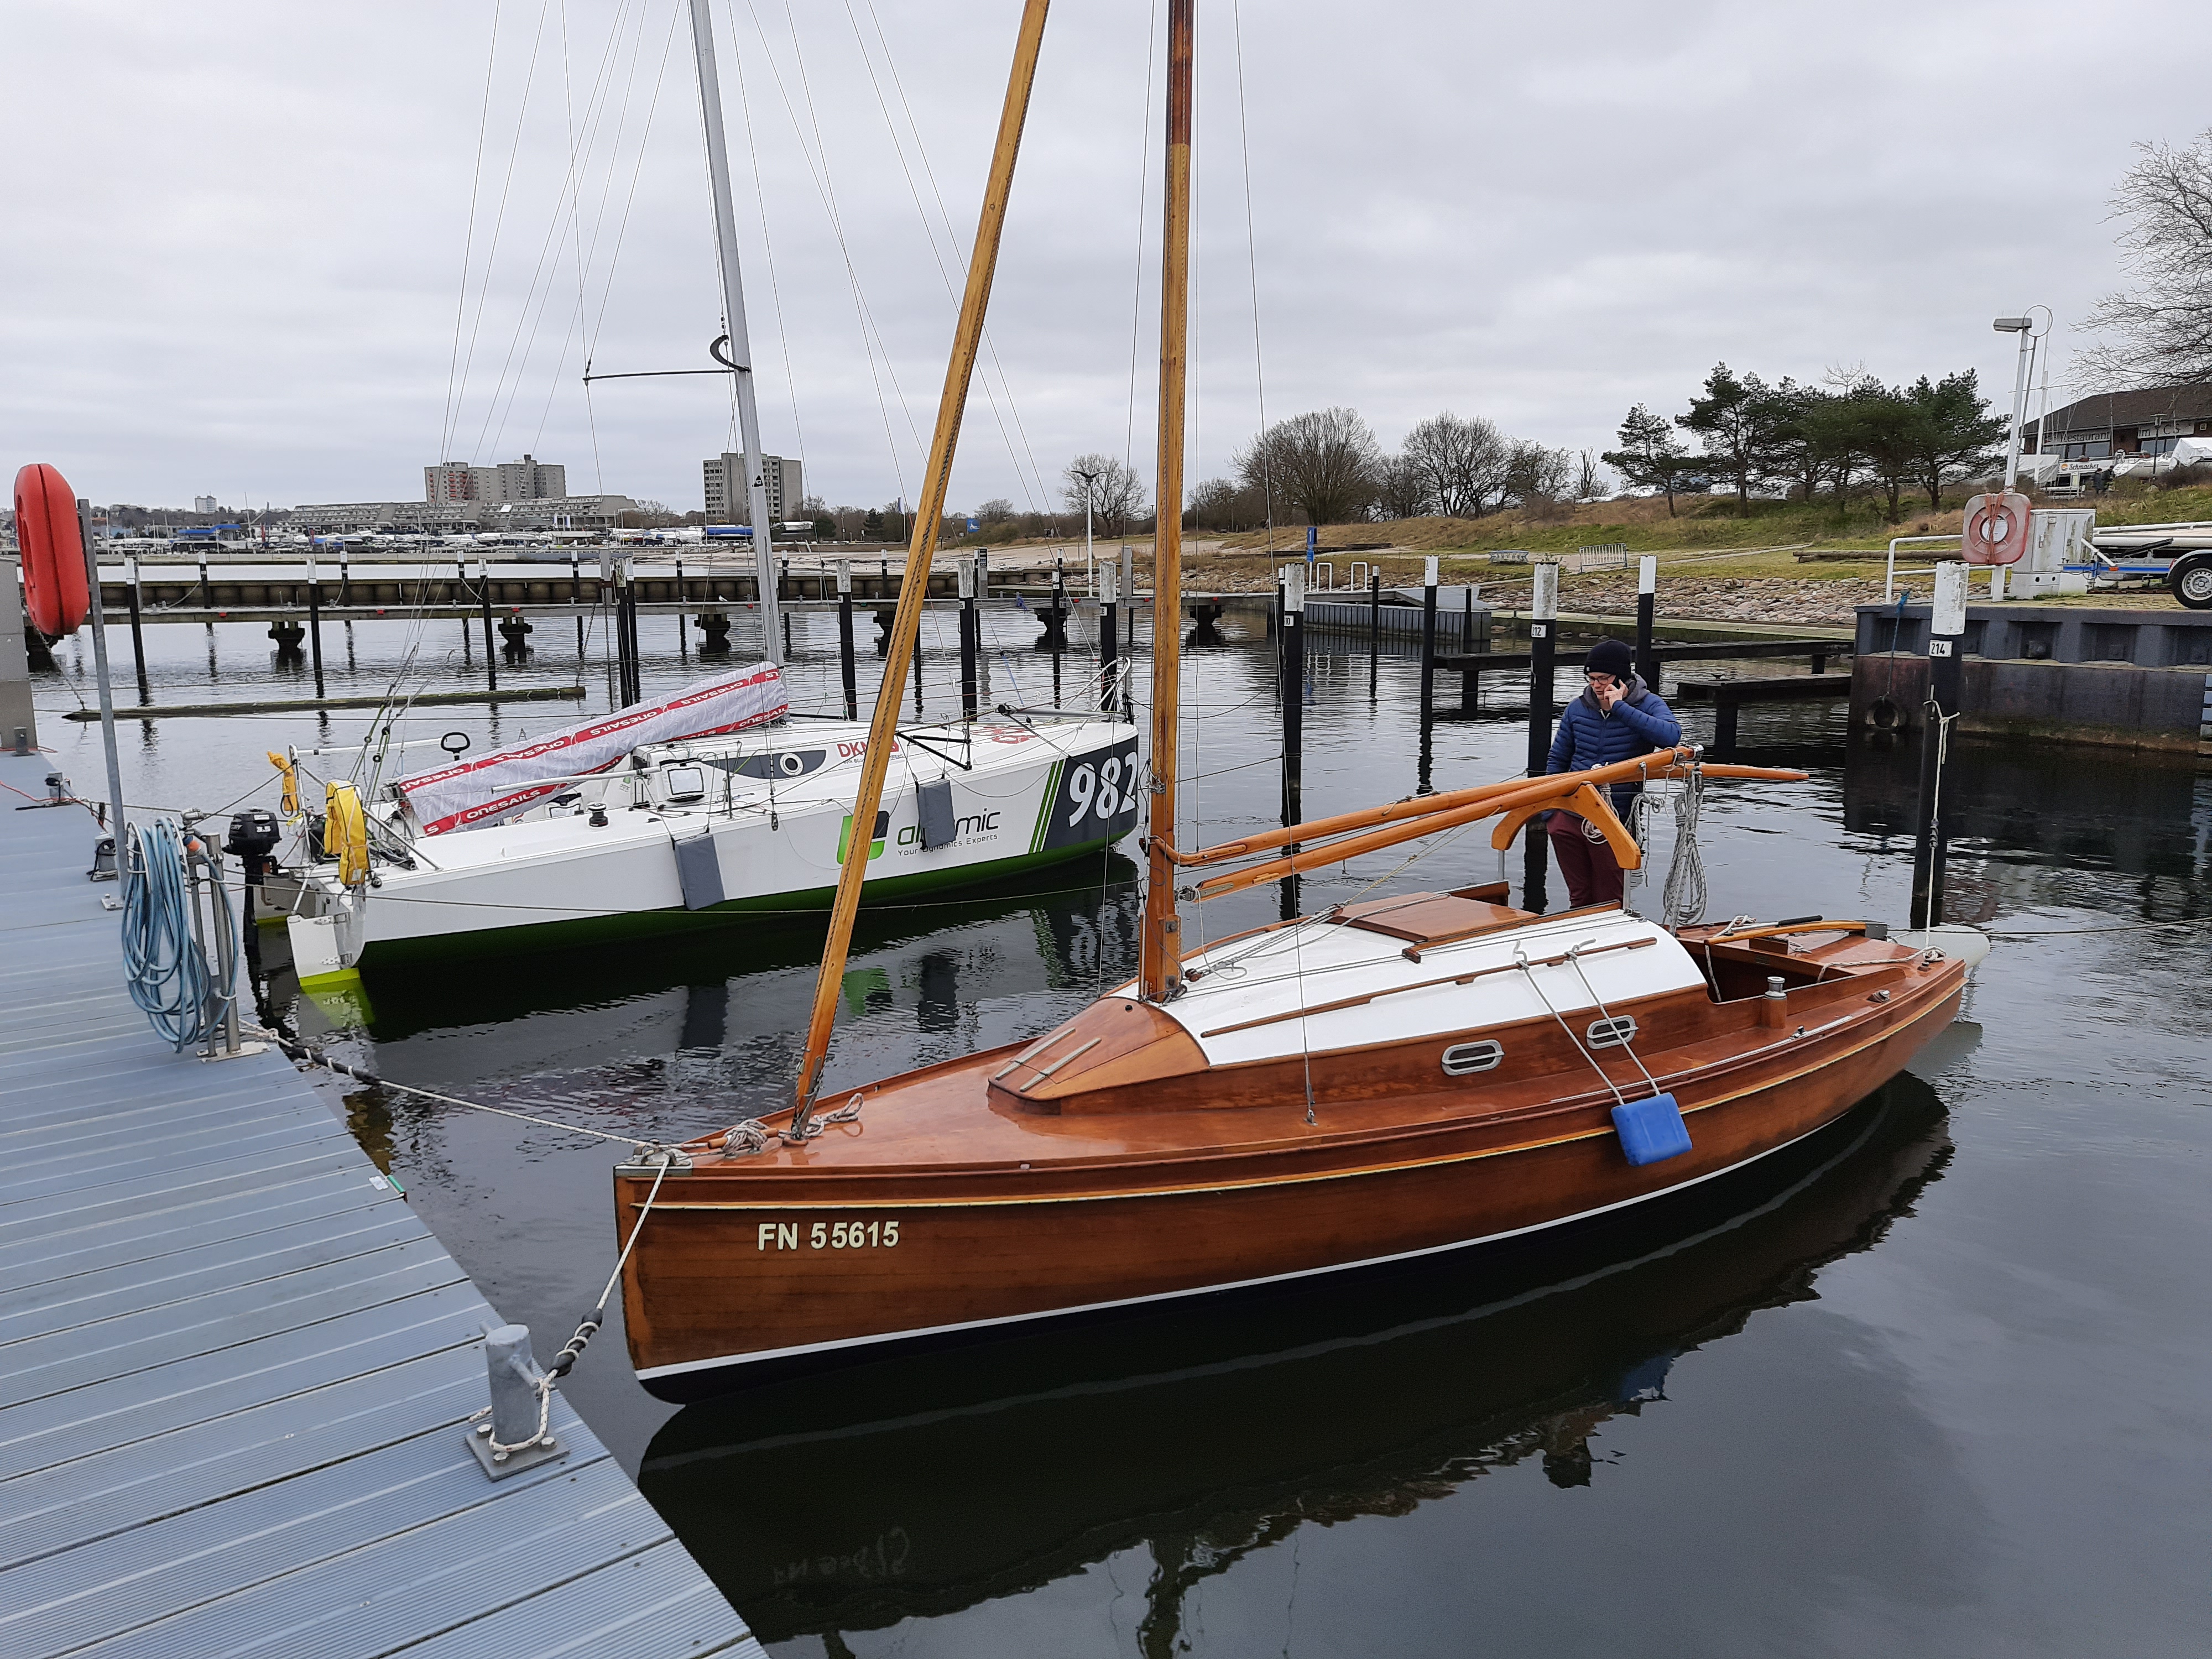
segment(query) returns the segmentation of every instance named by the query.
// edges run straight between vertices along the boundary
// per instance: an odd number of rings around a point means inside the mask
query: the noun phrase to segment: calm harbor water
[[[2086,750],[1966,744],[1954,766],[1954,915],[2003,932],[1958,1024],[1908,1073],[1817,1139],[1739,1176],[1572,1237],[1418,1268],[869,1364],[672,1411],[637,1388],[611,1327],[567,1389],[775,1653],[790,1656],[1559,1654],[2201,1654],[2207,1645],[2204,1388],[2212,1317],[2207,937],[2212,925],[2212,782],[2193,767]],[[370,1024],[349,1027],[298,997],[273,939],[264,966],[270,1012],[381,1074],[592,1127],[670,1139],[720,1126],[785,1099],[820,943],[820,919],[793,915],[673,942],[528,956],[369,981]],[[1133,964],[1135,866],[1120,854],[1042,872],[1023,889],[870,912],[856,938],[830,1087],[1045,1030]],[[367,1089],[331,1097],[501,1309],[555,1348],[605,1278],[615,1244],[604,1145]],[[1744,758],[1808,769],[1805,784],[1715,787],[1705,815],[1712,914],[1903,916],[1914,756],[1848,743],[1841,710],[1788,704],[1744,714]],[[1419,730],[1413,662],[1343,653],[1316,635],[1304,766],[1310,815],[1509,775],[1522,763],[1526,718],[1502,682],[1495,710]],[[1273,649],[1231,634],[1187,659],[1188,809],[1208,840],[1277,817]],[[125,723],[125,788],[135,802],[213,810],[272,800],[264,749],[359,740],[367,716]],[[303,694],[257,628],[149,628],[151,702]],[[458,623],[327,629],[331,694],[382,690],[404,665],[439,687],[481,683],[481,649]],[[1395,854],[1309,880],[1303,904],[1521,875],[1521,858],[1463,833],[1401,872]],[[606,706],[603,647],[550,623],[502,684],[582,682]],[[1054,670],[1026,617],[992,618],[996,701],[1048,702]],[[504,741],[570,719],[574,705],[435,710],[405,735]],[[793,701],[826,710],[836,690],[834,623],[799,623]],[[98,728],[48,719],[44,735],[77,781],[97,793]],[[931,617],[922,681],[933,711],[957,697],[950,618]],[[67,648],[38,700],[54,712],[92,700],[88,650]],[[646,620],[648,690],[683,681],[672,619]],[[1272,890],[1207,907],[1202,927],[1224,934],[1276,914]],[[1061,661],[1071,697],[1087,665]]]

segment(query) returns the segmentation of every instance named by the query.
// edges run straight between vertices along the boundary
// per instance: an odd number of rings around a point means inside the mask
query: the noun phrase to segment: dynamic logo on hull
[[[868,856],[871,862],[879,858],[884,851],[890,821],[890,812],[884,810],[877,813]],[[836,859],[842,864],[848,852],[853,821],[852,815],[847,814],[842,821]]]

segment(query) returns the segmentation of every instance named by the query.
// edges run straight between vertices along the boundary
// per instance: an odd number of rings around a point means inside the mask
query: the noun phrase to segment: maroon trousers
[[[1552,850],[1567,887],[1571,908],[1604,903],[1618,903],[1622,900],[1625,877],[1610,846],[1601,840],[1593,842],[1584,834],[1585,821],[1574,814],[1559,810],[1551,815],[1546,828]]]

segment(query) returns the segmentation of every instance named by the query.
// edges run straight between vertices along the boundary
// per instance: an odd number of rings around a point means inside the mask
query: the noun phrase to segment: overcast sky
[[[1217,474],[1259,422],[1253,266],[1268,416],[1338,403],[1358,407],[1387,444],[1445,407],[1555,446],[1602,448],[1632,402],[1676,412],[1713,362],[1802,380],[1856,364],[1890,380],[1970,367],[2008,394],[2012,345],[1988,319],[2039,302],[2055,311],[2059,379],[2086,307],[2120,280],[2105,204],[2137,139],[2185,141],[2212,121],[2202,88],[2212,12],[2173,7],[2124,19],[2057,3],[1488,6],[1250,0],[1237,20],[1228,0],[1200,0],[1193,481]],[[568,465],[569,484],[701,506],[701,459],[734,441],[726,384],[708,376],[580,384],[586,349],[605,372],[701,367],[720,313],[684,0],[460,0],[340,8],[210,0],[187,8],[0,0],[7,88],[0,106],[0,463],[51,460],[94,500],[164,504],[416,498],[427,462],[535,455]],[[805,456],[809,488],[841,504],[915,495],[1019,8],[1011,0],[714,0],[767,448]],[[1157,322],[1158,97],[1146,118],[1152,0],[1060,0],[1048,28],[992,310],[997,399],[972,402],[951,503],[1042,503],[1073,453],[1129,452],[1150,477]]]

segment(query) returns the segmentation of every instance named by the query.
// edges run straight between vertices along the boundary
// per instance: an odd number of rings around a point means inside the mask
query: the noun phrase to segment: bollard
[[[1116,713],[1120,672],[1118,646],[1120,574],[1118,567],[1111,562],[1096,567],[1095,573],[1101,607],[1099,637],[1100,653],[1101,708],[1110,718]]]
[[[1913,872],[1910,910],[1911,924],[1916,930],[1940,927],[1944,920],[1948,831],[1941,791],[1950,723],[1959,714],[1963,678],[1962,637],[1966,629],[1966,565],[1956,560],[1937,564],[1928,647],[1929,685],[1923,708]]]
[[[1660,694],[1660,669],[1653,651],[1653,636],[1656,611],[1656,577],[1657,559],[1650,554],[1638,558],[1637,633],[1635,650],[1635,671],[1655,695]]]
[[[976,657],[977,622],[975,584],[975,562],[970,556],[962,556],[956,560],[960,603],[959,619],[960,678],[963,719],[972,722],[977,714],[977,692]]]
[[[545,1374],[533,1359],[527,1326],[508,1324],[483,1331],[490,1403],[490,1419],[477,1421],[466,1439],[488,1477],[495,1480],[562,1459],[568,1450],[549,1432],[540,1436],[541,1413],[550,1425],[544,1391]],[[515,1449],[495,1450],[494,1443]]]
[[[1437,631],[1439,561],[1436,556],[1428,556],[1425,562],[1424,611],[1422,623],[1419,701],[1419,718],[1425,726],[1432,720],[1432,699]]]
[[[857,720],[857,690],[851,562],[848,557],[836,561],[836,576],[839,603],[840,659],[846,719]]]
[[[1556,620],[1559,565],[1541,562],[1534,568],[1529,628],[1530,653],[1528,775],[1542,776],[1547,769],[1552,736]],[[1540,817],[1531,819],[1525,830],[1523,908],[1540,915],[1546,905],[1547,866],[1546,823]]]

